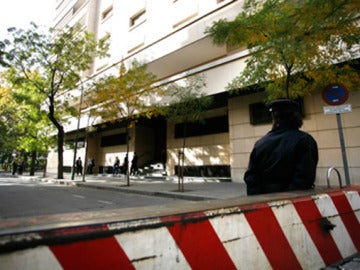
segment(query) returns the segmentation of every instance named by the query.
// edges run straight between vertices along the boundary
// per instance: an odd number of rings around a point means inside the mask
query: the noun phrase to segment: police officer
[[[247,194],[252,195],[295,190],[304,190],[313,188],[316,174],[316,170],[318,159],[318,151],[317,144],[313,137],[307,133],[299,130],[302,125],[302,117],[298,103],[289,99],[281,99],[271,102],[267,106],[271,114],[273,123],[272,129],[266,135],[256,142],[250,156],[248,168],[244,176],[244,180],[247,185]]]

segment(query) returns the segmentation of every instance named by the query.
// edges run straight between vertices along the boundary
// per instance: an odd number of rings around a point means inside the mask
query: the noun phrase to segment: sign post
[[[348,90],[344,86],[336,84],[330,84],[323,90],[322,95],[324,101],[331,106],[324,107],[324,114],[336,114],[336,117],[338,126],[338,130],[340,141],[344,169],[346,185],[350,185],[350,181],[348,165],[345,145],[342,125],[341,116],[340,114],[343,113],[351,112],[351,105],[349,104],[341,105],[345,103],[349,95]]]

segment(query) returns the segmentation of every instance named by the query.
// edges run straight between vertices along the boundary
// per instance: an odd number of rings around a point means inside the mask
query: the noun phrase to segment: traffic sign
[[[343,85],[337,84],[331,84],[324,88],[322,92],[322,97],[325,102],[330,105],[339,105],[344,104],[347,100],[349,96],[349,92],[348,91]]]
[[[352,109],[351,104],[343,104],[345,105],[329,106],[324,106],[323,108],[324,114],[332,114],[347,113],[352,112]]]
[[[322,92],[322,97],[325,102],[330,106],[324,107],[324,114],[336,114],[336,119],[337,119],[341,150],[343,159],[346,184],[350,186],[350,179],[345,145],[342,125],[341,118],[341,113],[345,113],[353,111],[350,104],[344,104],[347,100],[349,96],[349,92],[343,85],[337,84],[329,84]]]

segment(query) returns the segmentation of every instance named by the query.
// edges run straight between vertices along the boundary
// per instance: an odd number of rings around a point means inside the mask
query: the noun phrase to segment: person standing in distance
[[[256,142],[250,156],[248,168],[244,176],[244,180],[247,186],[247,195],[253,195],[298,190],[312,189],[314,185],[318,160],[318,151],[317,144],[313,137],[309,134],[299,130],[303,123],[299,105],[295,101],[288,99],[279,99],[267,104],[272,117],[273,128],[263,137]]]
[[[134,152],[132,161],[131,162],[130,175],[136,175],[138,171],[138,167],[137,162],[138,164],[138,157],[136,153],[137,152]]]
[[[82,175],[82,171],[83,169],[81,157],[78,157],[77,161],[76,159],[76,167],[77,175],[80,175],[78,174]]]

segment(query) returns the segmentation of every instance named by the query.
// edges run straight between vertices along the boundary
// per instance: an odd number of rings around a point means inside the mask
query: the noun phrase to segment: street
[[[88,211],[134,207],[175,203],[182,201],[178,199],[148,196],[136,194],[125,193],[117,191],[105,190],[47,183],[24,179],[0,174],[0,219],[27,217],[42,215]]]

